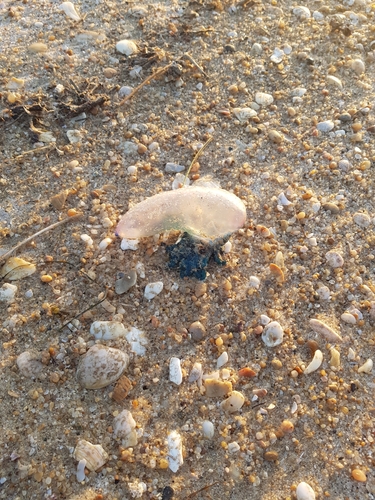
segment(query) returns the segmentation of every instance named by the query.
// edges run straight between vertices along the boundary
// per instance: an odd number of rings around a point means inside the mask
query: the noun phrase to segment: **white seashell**
[[[267,316],[263,314],[260,317],[260,324],[264,326],[270,323],[271,319]]]
[[[144,297],[148,300],[152,300],[154,298],[159,294],[160,294],[163,289],[163,282],[159,281],[159,282],[150,283],[146,285],[144,293]]]
[[[324,15],[319,11],[314,11],[312,15],[314,19],[314,20],[318,22],[323,20],[324,19]]]
[[[247,107],[243,108],[235,108],[233,109],[233,113],[241,123],[245,123],[251,118],[257,115],[257,113],[254,109]]]
[[[232,248],[232,243],[229,241],[227,241],[223,246],[222,248],[223,252],[228,254],[229,253],[231,252]]]
[[[306,20],[310,18],[311,16],[310,10],[307,7],[303,6],[298,6],[293,9],[293,14],[297,16],[298,18],[302,20]]]
[[[246,219],[246,209],[242,201],[235,195],[222,189],[196,186],[176,190],[163,192],[148,198],[130,209],[123,217],[117,227],[116,234],[123,238],[136,238],[149,236],[173,229],[187,232],[198,237],[209,238],[213,239],[233,232],[242,227]]]
[[[201,363],[195,362],[189,376],[189,379],[188,379],[190,383],[197,381],[198,382],[198,386],[201,386],[202,384],[202,376],[203,374],[202,365]]]
[[[120,414],[115,417],[113,424],[113,434],[116,439],[121,439],[122,446],[126,448],[134,446],[138,443],[138,438],[136,430],[136,423],[131,413],[127,410],[123,410]]]
[[[274,52],[270,58],[271,61],[277,64],[279,64],[283,60],[285,53],[285,52],[277,47],[274,50]]]
[[[351,361],[355,361],[356,359],[356,355],[355,351],[351,348],[349,348],[348,353],[348,360]]]
[[[76,476],[78,482],[81,482],[85,480],[85,469],[87,462],[85,459],[82,459],[78,461]]]
[[[341,315],[341,320],[346,323],[351,325],[355,325],[357,321],[354,315],[350,313],[346,312]]]
[[[340,335],[327,325],[321,321],[317,319],[310,319],[309,323],[312,329],[317,333],[321,335],[326,338],[329,342],[342,342],[342,339]]]
[[[265,93],[261,92],[257,92],[255,95],[255,100],[257,104],[264,106],[268,106],[273,103],[274,99],[272,95]]]
[[[262,333],[262,339],[265,344],[269,347],[275,347],[283,342],[283,330],[281,326],[276,320],[266,325]]]
[[[314,491],[309,484],[305,483],[306,482],[302,482],[298,484],[296,491],[297,500],[315,500],[316,496]]]
[[[292,89],[292,90],[290,94],[293,98],[295,96],[298,97],[302,97],[307,91],[307,89],[306,88],[299,87]]]
[[[221,367],[228,362],[228,354],[227,352],[223,352],[219,357],[217,360],[217,368],[219,368]]]
[[[79,21],[82,19],[81,18],[77,12],[73,3],[68,1],[67,2],[63,2],[59,7],[59,9],[63,11],[66,15],[66,16],[75,21]]]
[[[325,254],[326,259],[328,264],[333,268],[338,268],[343,266],[344,262],[342,255],[338,252],[334,250],[331,250]]]
[[[249,282],[249,286],[250,288],[259,289],[260,285],[260,279],[258,277],[254,276],[250,276]]]
[[[370,225],[371,221],[371,220],[368,214],[357,212],[359,213],[355,213],[353,217],[353,221],[360,227],[362,228],[366,228]]]
[[[113,321],[95,321],[90,328],[90,334],[95,336],[96,339],[110,340],[125,336],[126,330],[123,324],[119,322]]]
[[[19,369],[22,375],[28,378],[37,378],[41,373],[44,366],[41,361],[41,357],[40,353],[35,350],[30,349],[24,352],[18,356],[16,362]]]
[[[318,130],[325,133],[330,131],[334,128],[335,124],[334,123],[332,120],[325,120],[327,121],[319,122],[316,126],[317,130]]]
[[[182,384],[182,377],[181,362],[179,358],[173,357],[170,359],[169,368],[169,380],[174,383],[178,385]]]
[[[285,194],[282,191],[278,197],[278,204],[284,206],[288,206],[292,204],[292,202],[286,198]]]
[[[363,365],[358,368],[358,373],[371,373],[373,368],[373,361],[372,359],[368,359]]]
[[[316,350],[314,354],[314,355],[313,359],[303,372],[307,375],[315,371],[321,366],[323,359],[323,354],[320,350]]]
[[[4,283],[0,289],[0,302],[3,302],[10,303],[14,302],[16,293],[18,289],[19,288],[15,285],[7,283]]]
[[[138,51],[137,46],[133,41],[129,40],[122,40],[116,43],[116,50],[121,53],[127,56],[134,54]]]
[[[212,439],[214,435],[214,426],[212,422],[207,420],[203,422],[202,426],[202,430],[204,437],[209,438],[207,439]]]
[[[93,245],[93,240],[89,235],[85,234],[81,234],[80,236],[81,240],[85,242],[88,247],[94,246]]]
[[[332,75],[328,75],[326,78],[327,84],[329,84],[333,86],[335,86],[341,89],[343,88],[343,86],[342,82],[339,78]]]
[[[79,440],[73,453],[73,457],[78,461],[85,460],[86,462],[86,467],[91,471],[96,471],[106,463],[108,459],[108,455],[102,447],[101,445],[95,445],[83,439]]]
[[[165,171],[167,172],[171,172],[176,173],[181,172],[185,170],[185,166],[169,162],[165,164]]]
[[[120,246],[122,250],[130,250],[134,251],[138,249],[139,241],[138,239],[133,239],[123,238]]]
[[[365,71],[365,63],[360,59],[355,59],[350,61],[350,66],[353,71],[358,75],[360,75],[364,73]]]
[[[233,413],[239,411],[242,407],[245,401],[245,396],[244,398],[243,394],[238,391],[232,391],[227,399],[224,400],[220,405],[221,408],[225,411],[229,413]]]
[[[116,381],[123,373],[126,369],[129,363],[129,356],[124,352],[118,349],[108,347],[101,345],[94,345],[81,358],[78,365],[76,375],[78,381],[80,385],[87,389],[97,389],[105,387]]]
[[[168,457],[169,467],[172,472],[176,472],[183,463],[182,444],[182,439],[180,434],[175,431],[171,431],[168,436]]]
[[[10,257],[3,266],[0,271],[0,277],[10,281],[18,280],[31,275],[36,271],[36,266],[33,264],[21,258],[15,257]]]
[[[329,364],[331,368],[333,367],[338,368],[340,365],[340,352],[338,351],[333,347],[330,350],[331,354],[331,358],[329,362]]]
[[[190,179],[186,178],[185,180],[185,174],[179,173],[177,173],[172,183],[172,190],[178,190],[181,188],[188,186],[190,183]]]
[[[144,332],[132,326],[127,332],[125,336],[127,340],[131,347],[131,351],[138,355],[143,356],[146,354],[146,345],[148,344],[148,340],[145,335]]]

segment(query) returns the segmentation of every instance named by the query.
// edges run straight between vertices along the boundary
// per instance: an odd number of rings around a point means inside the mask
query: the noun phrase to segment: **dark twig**
[[[98,303],[93,304],[84,310],[80,312],[59,328],[58,331],[60,331],[67,326],[75,319],[76,319],[83,314],[88,311],[94,308],[99,305],[106,300],[107,296],[107,289],[104,296]]]

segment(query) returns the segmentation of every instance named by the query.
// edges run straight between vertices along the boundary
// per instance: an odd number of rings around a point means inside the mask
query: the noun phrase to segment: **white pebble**
[[[343,87],[342,81],[339,78],[332,75],[328,75],[326,79],[326,81],[328,82],[326,83],[339,88],[342,89]]]
[[[169,380],[179,386],[182,382],[182,375],[181,362],[179,358],[173,357],[170,359],[169,370]]]
[[[341,315],[341,320],[346,323],[349,324],[353,325],[356,324],[356,319],[354,315],[348,312],[346,312]]]
[[[28,298],[28,299],[33,297],[33,291],[30,289],[25,292],[25,297]]]
[[[353,71],[358,75],[360,75],[364,73],[365,71],[365,63],[360,59],[355,59],[350,61],[350,66]]]
[[[316,22],[317,20],[318,22],[323,20],[324,19],[324,15],[320,12],[318,11],[314,11],[312,15]]]
[[[258,277],[254,276],[250,276],[249,282],[249,286],[250,288],[259,289],[260,285],[260,279]]]
[[[118,94],[119,98],[122,98],[127,96],[130,95],[134,88],[129,86],[123,86],[119,89]]]
[[[302,482],[298,484],[296,491],[297,500],[315,500],[316,496],[314,491],[309,484],[305,483],[306,482]]]
[[[364,228],[368,227],[370,225],[371,221],[371,220],[368,214],[358,212],[354,214],[353,219],[353,220],[359,227]]]
[[[223,246],[222,248],[223,252],[228,254],[229,253],[231,252],[232,248],[232,243],[229,241],[227,241]]]
[[[270,323],[271,319],[267,316],[263,314],[260,317],[260,324],[264,326]]]
[[[219,357],[217,360],[217,368],[219,368],[226,364],[227,363],[229,358],[228,357],[228,353],[224,351]]]
[[[326,286],[325,285],[320,287],[317,290],[317,292],[321,300],[329,300],[331,296],[331,294],[330,289]]]
[[[260,55],[262,53],[263,49],[261,45],[261,44],[255,42],[252,46],[250,50],[250,53],[253,55]]]
[[[126,329],[122,323],[114,321],[95,321],[90,328],[90,334],[94,336],[96,340],[97,339],[109,340],[116,339],[120,337],[124,337],[126,333]]]
[[[264,329],[262,333],[262,339],[265,344],[269,347],[274,347],[282,343],[283,339],[283,330],[281,326],[277,321],[273,321],[267,325]]]
[[[368,359],[363,365],[358,368],[358,373],[366,373],[368,374],[372,372],[373,366],[373,361],[372,359]]]
[[[327,121],[319,122],[316,126],[317,130],[318,130],[325,133],[331,131],[334,127],[335,125],[333,121],[331,120],[325,120]]]
[[[104,238],[99,244],[99,249],[101,250],[105,250],[109,245],[112,241],[112,239],[107,237],[108,238]]]
[[[235,442],[232,442],[228,443],[228,448],[227,448],[229,453],[235,453],[239,451],[240,449],[240,447],[238,443],[234,441]]]
[[[257,104],[264,106],[268,106],[273,103],[274,100],[272,95],[266,93],[260,92],[256,92],[255,96],[255,100]]]
[[[283,192],[279,194],[278,199],[278,204],[284,206],[288,206],[292,204],[293,203],[289,200],[287,198]]]
[[[136,175],[138,170],[137,166],[133,165],[132,165],[127,168],[127,171],[130,176],[131,175]]]
[[[82,459],[78,462],[76,476],[78,482],[80,482],[80,483],[85,480],[85,467],[87,463],[88,462],[84,459]]]
[[[168,436],[168,457],[169,467],[172,472],[176,472],[183,463],[182,444],[182,439],[180,434],[175,431],[171,431]]]
[[[131,239],[123,238],[121,242],[121,246],[120,246],[122,250],[132,250],[134,251],[138,249],[139,240],[137,239]]]
[[[0,289],[0,302],[5,302],[10,303],[14,302],[15,295],[18,289],[19,288],[15,285],[7,283],[4,283]]]
[[[298,6],[293,9],[293,14],[297,16],[298,18],[302,20],[306,20],[310,18],[311,16],[310,10],[307,7],[303,6]]]
[[[146,285],[144,293],[144,297],[148,300],[151,300],[159,294],[160,294],[163,289],[163,282],[159,281],[159,282],[150,283]]]
[[[338,252],[334,250],[331,250],[325,254],[326,259],[328,264],[333,268],[339,268],[343,266],[344,262],[342,255]]]
[[[116,50],[121,53],[127,56],[129,56],[137,52],[137,47],[135,43],[133,41],[129,40],[122,40],[116,43]]]
[[[88,235],[87,234],[83,234],[79,237],[81,237],[81,240],[85,242],[88,247],[89,247],[93,246],[93,242],[92,238]]]
[[[207,420],[203,422],[202,426],[202,430],[204,437],[209,438],[207,439],[212,439],[214,435],[214,426],[212,422]]]

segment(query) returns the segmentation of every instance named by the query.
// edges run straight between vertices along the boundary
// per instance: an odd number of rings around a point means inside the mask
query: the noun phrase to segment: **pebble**
[[[219,357],[217,360],[217,368],[219,368],[226,364],[227,363],[229,358],[228,359],[228,354],[225,350]]]
[[[129,356],[124,352],[118,349],[108,347],[101,345],[93,345],[81,358],[78,365],[76,375],[77,380],[81,386],[87,389],[97,389],[105,387],[113,383],[121,376],[128,366],[129,362]]]
[[[121,53],[127,56],[134,54],[138,51],[137,46],[133,41],[129,40],[120,40],[120,41],[116,43],[116,50]]]
[[[330,342],[342,342],[342,340],[341,336],[337,333],[330,327],[323,322],[317,319],[310,319],[309,323],[312,329],[317,333],[321,335],[327,340]]]
[[[202,430],[204,437],[206,437],[208,439],[212,439],[214,435],[214,426],[212,422],[207,420],[202,423]]]
[[[310,19],[311,15],[311,13],[309,9],[307,7],[303,6],[298,6],[294,8],[293,9],[293,14],[297,16],[300,20],[305,20]]]
[[[137,445],[138,441],[138,437],[136,429],[136,423],[130,411],[125,409],[115,417],[113,424],[113,434],[116,439],[121,439],[121,444],[124,448],[128,448]]]
[[[48,50],[48,46],[45,44],[41,42],[34,42],[36,43],[32,43],[29,47],[29,51],[33,52],[34,53],[43,53],[47,51]]]
[[[368,214],[358,212],[354,214],[353,219],[354,223],[358,225],[358,226],[362,228],[366,228],[370,225],[371,221],[371,220]]]
[[[116,402],[121,403],[128,395],[132,388],[132,384],[130,380],[124,375],[122,375],[118,380],[113,391],[112,396],[112,397]]]
[[[89,470],[94,472],[104,465],[107,461],[109,457],[101,445],[94,445],[86,440],[80,439],[77,444],[73,453],[73,457],[78,461],[85,460],[86,462],[86,466]]]
[[[123,86],[119,89],[118,94],[119,98],[123,98],[131,94],[131,93],[134,89],[133,87],[129,86]]]
[[[278,132],[277,130],[271,129],[268,133],[268,137],[272,142],[276,144],[280,144],[284,139],[283,135]]]
[[[41,373],[44,365],[41,361],[41,354],[35,350],[31,349],[24,352],[18,356],[16,362],[21,374],[25,377],[34,379],[38,377]]]
[[[181,363],[180,359],[176,357],[172,357],[170,360],[169,367],[169,380],[179,386],[182,382],[183,375],[182,374]]]
[[[305,482],[302,482],[297,485],[296,492],[297,500],[315,500],[316,496],[314,491],[310,485]]]
[[[366,373],[368,374],[372,372],[373,366],[373,361],[372,359],[368,359],[363,365],[358,368],[358,373]]]
[[[309,374],[315,371],[321,366],[323,359],[323,352],[318,349],[317,349],[314,354],[313,360],[310,363],[304,370],[304,374]]]
[[[353,469],[351,473],[352,477],[355,481],[362,482],[366,482],[367,480],[366,474],[361,470],[359,469]]]
[[[228,398],[223,401],[220,405],[221,408],[225,411],[229,413],[233,413],[239,411],[242,407],[245,401],[245,397],[244,396],[241,392],[237,391],[232,391]]]
[[[198,362],[195,362],[191,371],[188,379],[190,383],[194,382],[198,382],[198,385],[201,386],[202,384],[202,379],[203,373],[202,364]]]
[[[124,337],[126,333],[126,329],[122,323],[114,321],[95,321],[90,328],[90,334],[96,337],[94,339],[111,340],[116,339],[120,337]]]
[[[150,283],[146,285],[144,293],[144,297],[148,300],[151,300],[161,293],[163,289],[163,282],[160,281],[156,282]]]
[[[338,251],[332,250],[325,254],[325,258],[326,258],[328,264],[334,269],[342,267],[344,263],[344,260],[342,256]]]
[[[88,247],[94,246],[93,245],[93,240],[89,235],[85,234],[81,234],[80,239],[85,242]]]
[[[353,71],[358,75],[360,75],[364,73],[365,71],[365,63],[360,59],[355,59],[350,61],[350,66]]]
[[[264,106],[268,106],[272,104],[274,101],[273,95],[261,92],[256,92],[255,96],[255,100],[257,104]]]
[[[229,453],[235,453],[239,451],[241,449],[239,444],[235,441],[233,442],[228,443],[228,445],[227,449]]]
[[[274,51],[270,59],[273,63],[277,64],[281,63],[284,57],[285,53],[285,52],[277,47],[275,47]]]
[[[264,453],[264,458],[265,460],[270,462],[274,462],[278,460],[278,452],[270,450]]]
[[[328,120],[320,122],[316,125],[317,130],[318,130],[325,133],[328,132],[329,132],[333,129],[335,125],[333,121],[331,120]]]
[[[112,239],[107,237],[108,238],[105,238],[100,242],[98,246],[99,250],[103,251],[104,250],[112,243]]]
[[[182,443],[182,439],[180,434],[176,431],[169,432],[167,443],[168,441],[168,461],[169,467],[172,472],[176,472],[183,463]]]
[[[331,202],[327,202],[322,204],[322,208],[327,211],[329,211],[333,214],[337,214],[340,212],[340,208],[335,204]]]
[[[76,475],[77,481],[81,483],[81,482],[85,480],[86,476],[85,473],[85,469],[87,462],[85,459],[80,459],[82,460],[79,460],[77,467]]]
[[[250,288],[259,289],[260,285],[260,279],[258,277],[254,276],[250,276],[249,282],[249,286]]]
[[[120,246],[121,250],[130,250],[134,251],[138,249],[139,241],[138,239],[133,239],[123,238]]]
[[[336,87],[342,89],[343,87],[342,81],[339,78],[332,75],[328,75],[326,79],[327,83],[328,84]]]
[[[265,344],[269,347],[275,347],[283,342],[283,330],[281,326],[276,320],[266,325],[262,333],[262,339]]]
[[[171,172],[175,173],[184,171],[185,170],[185,166],[174,163],[168,162],[165,166],[165,171],[167,172]]]
[[[118,71],[114,68],[108,67],[103,69],[103,74],[105,78],[110,79],[114,77],[118,74]]]
[[[330,349],[331,357],[329,363],[330,367],[333,367],[338,368],[340,365],[340,352],[333,347]]]
[[[253,55],[261,55],[263,51],[261,44],[254,42],[250,50],[250,54]]]
[[[135,269],[133,269],[126,273],[121,273],[123,272],[118,273],[118,278],[115,283],[115,290],[116,294],[120,295],[125,293],[131,289],[136,283],[137,279],[137,274]]]
[[[248,107],[243,107],[245,108],[235,108],[233,109],[233,113],[236,117],[241,123],[245,123],[251,118],[255,116],[257,116],[257,112],[253,109]]]
[[[348,312],[346,312],[341,315],[341,320],[346,323],[351,325],[355,325],[357,321],[354,315]]]
[[[191,336],[194,341],[198,342],[202,340],[206,334],[206,330],[204,326],[201,322],[197,321],[191,324],[189,328],[189,332]]]
[[[204,382],[207,397],[214,397],[216,398],[224,396],[232,391],[232,383],[229,381],[222,381],[212,378],[207,378]]]
[[[75,21],[79,21],[82,19],[81,18],[77,12],[73,3],[68,1],[67,2],[63,2],[59,7],[59,9],[63,11],[66,15],[66,16]]]
[[[144,356],[146,353],[146,347],[148,343],[148,340],[143,331],[142,331],[135,327],[131,327],[127,332],[125,336],[127,340],[130,345],[131,351],[140,356]]]

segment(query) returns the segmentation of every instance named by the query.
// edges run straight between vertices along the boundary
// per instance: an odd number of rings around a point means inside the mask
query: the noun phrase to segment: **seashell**
[[[321,335],[326,338],[329,342],[342,342],[342,339],[340,335],[327,325],[321,321],[317,319],[310,319],[309,323],[312,329],[317,333]]]
[[[132,287],[136,284],[137,279],[137,275],[136,270],[133,269],[128,272],[124,273],[118,273],[118,278],[115,283],[115,292],[119,295],[120,295],[127,292]]]
[[[133,41],[129,40],[122,40],[116,43],[116,50],[121,53],[127,56],[129,56],[136,53],[138,50],[137,46]]]
[[[354,315],[348,312],[346,312],[341,315],[341,320],[346,323],[351,325],[355,325],[357,321]]]
[[[47,51],[48,50],[48,46],[45,44],[41,42],[36,42],[29,45],[28,50],[34,53],[43,53]]]
[[[83,460],[79,460],[77,467],[76,477],[78,482],[81,482],[85,480],[85,469],[87,462],[85,459],[81,459]]]
[[[358,373],[371,373],[373,368],[373,361],[372,359],[368,359],[363,365],[358,368]]]
[[[19,288],[15,285],[7,283],[4,283],[0,289],[0,302],[12,303],[15,299],[15,295],[18,289]]]
[[[265,344],[269,347],[275,347],[283,342],[283,330],[281,326],[276,320],[266,325],[262,333],[262,339]]]
[[[233,113],[241,123],[245,123],[251,118],[257,115],[257,113],[254,109],[247,107],[243,107],[245,108],[235,108],[233,109]]]
[[[185,170],[185,166],[170,162],[167,162],[165,166],[165,171],[168,172],[176,173],[181,172]]]
[[[122,446],[126,448],[134,446],[138,443],[138,437],[135,429],[136,423],[129,410],[123,410],[120,414],[115,417],[113,425],[113,431],[115,439],[121,439]]]
[[[86,467],[91,471],[96,471],[106,463],[108,459],[108,455],[105,451],[101,445],[95,445],[85,440],[81,439],[78,442],[73,453],[73,457],[78,461],[85,460],[86,462]]]
[[[306,375],[311,373],[315,371],[321,366],[323,359],[323,352],[318,349],[314,352],[314,356],[312,360],[309,365],[305,368],[304,373]]]
[[[265,93],[261,92],[257,92],[255,95],[255,100],[257,104],[264,106],[268,106],[273,103],[274,99],[272,95],[270,94]]]
[[[113,392],[112,397],[115,401],[119,403],[123,401],[128,395],[132,388],[132,384],[130,380],[124,375],[120,377],[120,378],[117,382]]]
[[[342,255],[338,252],[334,250],[331,250],[325,254],[326,259],[328,264],[333,268],[338,268],[343,266],[344,262]]]
[[[51,205],[57,210],[61,210],[63,209],[67,198],[68,192],[69,191],[65,190],[53,196],[50,200]]]
[[[283,283],[285,279],[284,277],[284,273],[277,264],[271,263],[269,267],[272,275],[275,277],[277,282],[279,283]]]
[[[180,434],[175,431],[169,432],[167,443],[168,441],[168,459],[169,467],[172,472],[176,472],[183,463],[182,444],[182,439]]]
[[[25,84],[25,80],[14,77],[12,77],[8,82],[6,85],[6,88],[10,90],[17,90],[22,88]]]
[[[105,387],[116,381],[123,374],[129,363],[129,356],[124,352],[118,349],[108,347],[101,345],[94,345],[81,358],[78,365],[76,375],[78,381],[80,385],[87,389],[97,389]]]
[[[207,397],[221,397],[227,394],[232,391],[232,383],[229,381],[222,381],[212,378],[207,378],[204,382]]]
[[[90,334],[95,336],[96,339],[110,340],[119,338],[120,337],[124,337],[126,334],[126,330],[123,324],[119,322],[113,321],[95,321],[90,328]]]
[[[335,125],[333,121],[331,120],[327,120],[325,121],[319,122],[316,126],[317,130],[318,130],[325,133],[331,131],[334,127]]]
[[[144,297],[148,300],[152,300],[154,298],[159,294],[160,294],[163,289],[163,282],[159,281],[159,282],[150,283],[146,285],[144,293]]]
[[[182,382],[182,376],[181,363],[180,359],[176,357],[172,357],[170,360],[169,367],[169,380],[179,386]]]
[[[243,405],[245,401],[245,396],[244,398],[243,394],[238,391],[232,391],[228,398],[223,401],[220,405],[221,408],[225,411],[229,413],[233,413],[240,410]]]
[[[227,352],[223,352],[219,357],[217,360],[217,368],[219,368],[221,367],[228,362],[228,354]]]
[[[342,82],[339,78],[332,75],[328,75],[326,78],[327,84],[329,84],[333,86],[335,86],[341,89],[343,88],[343,86]]]
[[[202,423],[202,430],[204,437],[209,438],[207,439],[212,439],[214,435],[214,426],[212,422],[207,420]]]
[[[81,142],[83,138],[83,134],[80,130],[72,129],[66,131],[66,134],[70,143],[73,144],[79,143]]]
[[[366,228],[370,225],[371,221],[371,220],[368,214],[358,212],[353,215],[353,220],[355,224],[362,228]]]
[[[246,219],[246,208],[242,201],[235,195],[222,189],[195,186],[157,194],[132,207],[123,217],[117,227],[116,234],[123,238],[137,238],[154,235],[170,229],[183,231],[201,238],[208,238],[212,239],[230,234],[243,226]]]
[[[131,351],[140,356],[144,356],[146,352],[146,345],[148,344],[148,340],[145,335],[143,331],[140,330],[135,327],[131,327],[126,334],[126,338],[131,347]]]
[[[315,500],[316,496],[314,491],[310,485],[304,482],[300,482],[297,486],[296,492],[297,500]]]
[[[41,360],[41,354],[35,350],[30,349],[24,352],[18,356],[16,362],[19,369],[22,375],[28,378],[37,378],[42,371],[43,367]]]
[[[59,9],[63,11],[66,15],[66,16],[75,21],[79,21],[82,19],[81,18],[77,12],[73,3],[68,1],[67,2],[63,2],[59,7]]]
[[[243,367],[245,368],[241,368],[238,372],[238,375],[241,377],[250,378],[255,377],[257,374],[258,373],[254,370],[248,367]]]
[[[15,257],[10,257],[3,266],[0,271],[0,277],[12,281],[18,280],[31,275],[36,271],[36,266],[33,264],[21,258]]]
[[[195,362],[191,371],[189,377],[188,381],[191,383],[196,381],[198,382],[198,386],[201,386],[202,384],[202,374],[203,376],[202,364],[198,362]]]
[[[249,286],[250,288],[259,289],[260,285],[260,279],[258,277],[254,276],[250,276],[249,281]]]
[[[366,68],[365,67],[365,63],[360,59],[355,59],[350,61],[350,66],[353,71],[358,75],[360,75],[364,73]]]

